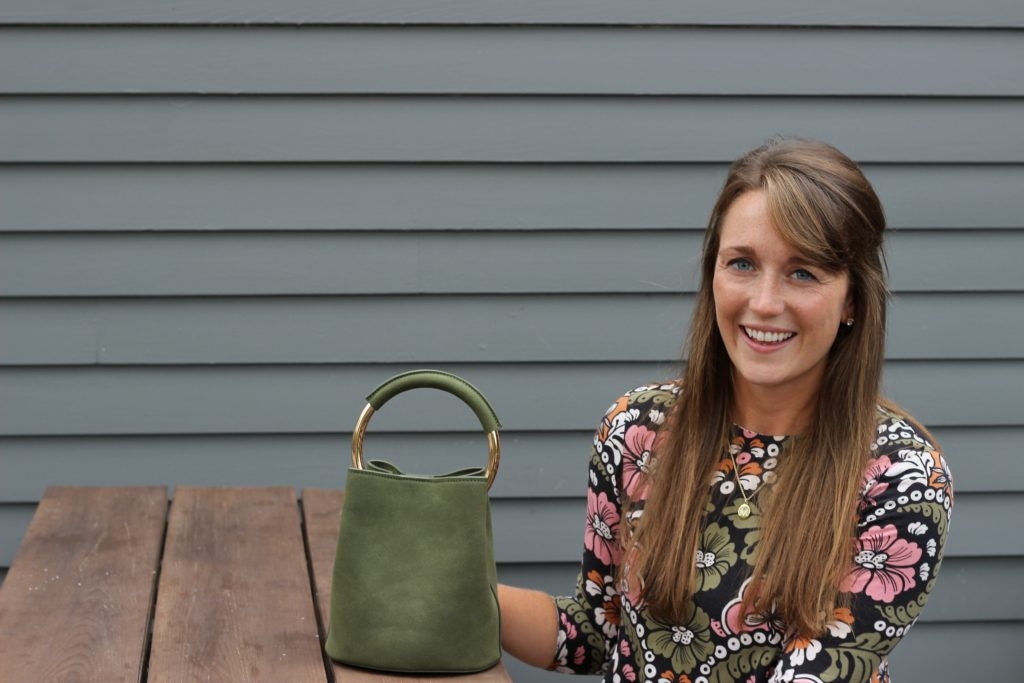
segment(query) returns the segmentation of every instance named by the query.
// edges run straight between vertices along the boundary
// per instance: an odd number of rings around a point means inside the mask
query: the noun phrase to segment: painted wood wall
[[[894,298],[887,349],[886,390],[935,430],[955,471],[958,493],[946,563],[932,603],[893,659],[895,681],[1017,679],[1015,651],[1024,638],[1024,456],[1024,68],[1024,5],[1014,0],[651,2],[485,0],[241,1],[5,0],[0,4],[0,567],[8,567],[36,503],[48,483],[343,486],[350,430],[366,393],[389,375],[416,367],[441,367],[468,377],[492,399],[506,427],[503,467],[492,495],[501,578],[562,593],[571,591],[582,542],[586,466],[591,431],[608,403],[628,387],[674,375],[692,299],[701,231],[729,160],[777,132],[829,140],[861,162],[883,198],[892,228],[888,249]],[[366,451],[426,472],[483,459],[484,447],[471,416],[452,400],[429,393],[398,398],[372,423]],[[559,677],[509,664],[516,681],[537,683]]]

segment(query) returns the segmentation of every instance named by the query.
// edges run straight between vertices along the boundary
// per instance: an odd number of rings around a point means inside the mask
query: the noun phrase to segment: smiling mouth
[[[766,344],[778,344],[786,341],[795,336],[795,332],[772,332],[764,331],[742,326],[744,332],[748,338],[759,343]]]

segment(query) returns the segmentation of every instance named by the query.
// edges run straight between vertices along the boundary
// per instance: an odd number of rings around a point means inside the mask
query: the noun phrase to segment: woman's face
[[[766,196],[762,191],[750,191],[736,199],[723,217],[713,283],[717,324],[733,366],[737,395],[768,391],[781,400],[807,401],[818,390],[824,373],[828,353],[844,320],[852,315],[848,274],[829,272],[809,262],[784,241],[769,217]]]

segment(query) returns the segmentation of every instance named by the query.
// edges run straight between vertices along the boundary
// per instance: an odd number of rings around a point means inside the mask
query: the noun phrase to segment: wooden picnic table
[[[343,492],[306,488],[298,501],[293,488],[204,488],[179,486],[170,505],[166,487],[52,487],[46,490],[0,591],[0,681],[97,682],[265,681],[280,682],[402,683],[429,677],[382,674],[341,666],[324,657],[322,646],[329,611],[331,577]],[[464,676],[429,676],[431,682],[510,683],[502,664],[486,672]]]

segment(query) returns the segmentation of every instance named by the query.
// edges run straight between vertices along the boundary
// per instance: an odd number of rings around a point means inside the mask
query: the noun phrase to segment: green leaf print
[[[825,653],[831,658],[831,664],[822,674],[822,681],[867,681],[877,669],[883,656],[891,650],[896,641],[891,639],[884,639],[881,634],[873,632],[860,635],[854,643],[845,643],[835,648],[826,648]]]
[[[876,610],[891,624],[895,626],[905,626],[911,624],[918,618],[922,611],[935,584],[935,577],[926,586],[924,591],[919,594],[916,599],[905,606],[876,606]]]
[[[754,565],[756,558],[756,549],[761,536],[761,510],[754,501],[750,501],[751,515],[745,519],[739,517],[738,512],[739,505],[744,502],[741,498],[737,498],[724,507],[722,513],[737,530],[749,530],[744,537],[740,558],[750,566]],[[705,511],[710,514],[714,511],[714,504],[710,502]]]
[[[736,683],[742,680],[752,672],[761,667],[769,666],[778,656],[778,651],[775,647],[763,646],[743,650],[730,656],[713,669],[709,679],[710,683]]]
[[[729,517],[734,527],[741,530],[759,530],[761,525],[761,517],[762,513],[756,501],[751,500],[749,504],[751,511],[750,516],[745,519],[738,516],[738,507],[745,502],[737,492],[735,499],[728,505],[724,508],[723,513]]]

